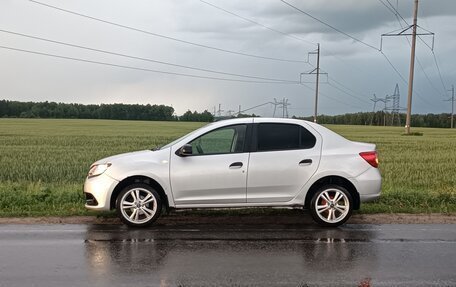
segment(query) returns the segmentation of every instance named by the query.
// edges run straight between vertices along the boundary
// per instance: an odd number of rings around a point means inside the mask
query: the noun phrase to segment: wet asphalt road
[[[0,286],[211,286],[360,286],[403,286],[456,286],[456,225],[347,225],[337,229],[325,229],[313,225],[295,226],[230,226],[226,227],[205,225],[185,226],[160,226],[142,230],[130,229],[120,225],[0,225]]]

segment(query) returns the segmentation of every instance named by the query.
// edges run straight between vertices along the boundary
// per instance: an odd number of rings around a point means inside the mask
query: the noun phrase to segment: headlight
[[[108,163],[104,164],[98,164],[92,165],[88,173],[88,178],[94,177],[100,175],[106,171],[111,165],[111,163]]]

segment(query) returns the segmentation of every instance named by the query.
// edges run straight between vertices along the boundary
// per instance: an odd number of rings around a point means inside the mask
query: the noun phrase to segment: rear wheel
[[[116,206],[117,213],[120,219],[127,225],[135,227],[144,227],[150,225],[157,220],[160,215],[162,207],[162,202],[158,193],[151,187],[145,184],[133,184],[123,189],[117,197]]]
[[[333,227],[339,226],[347,221],[351,215],[353,206],[353,199],[349,192],[343,187],[336,185],[325,185],[316,192],[311,201],[311,214],[313,218],[319,225]]]

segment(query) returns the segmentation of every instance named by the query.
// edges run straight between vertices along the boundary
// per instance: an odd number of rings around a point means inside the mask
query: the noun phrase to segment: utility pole
[[[382,49],[383,37],[390,36],[412,36],[411,47],[411,56],[409,77],[408,86],[407,110],[406,117],[405,133],[410,135],[411,119],[412,93],[413,91],[414,67],[415,58],[416,40],[417,35],[435,36],[433,32],[422,29],[426,31],[424,32],[417,33],[417,29],[418,27],[417,23],[418,7],[418,0],[415,0],[414,3],[413,20],[413,24],[399,32],[399,33],[392,32],[388,33],[382,35],[380,47],[380,52]],[[432,43],[432,47],[431,50],[433,50],[434,44],[434,37]],[[412,28],[412,33],[408,32]]]
[[[415,0],[414,8],[414,12],[412,30],[411,53],[410,68],[408,86],[407,112],[406,117],[405,133],[410,134],[411,117],[412,95],[413,88],[414,70],[415,57],[416,41],[417,20],[418,8],[418,0]]]
[[[308,52],[308,59],[310,54],[317,54],[317,63],[316,68],[309,72],[301,73],[300,76],[300,83],[302,83],[302,76],[305,75],[316,74],[316,85],[315,93],[314,114],[314,122],[317,122],[317,118],[318,112],[317,114],[318,106],[319,86],[319,80],[320,74],[326,74],[327,76],[327,73],[321,73],[320,66],[320,45],[321,44],[317,43],[317,50],[312,52]]]
[[[451,113],[451,129],[455,128],[454,127],[454,100],[455,102],[454,97],[454,85],[452,85],[452,89],[447,91],[451,91],[452,93],[451,99],[445,100],[447,101],[451,101],[452,110]]]
[[[316,78],[316,91],[315,96],[314,115],[314,121],[316,124],[317,120],[317,115],[318,97],[319,84],[320,60],[320,45],[318,42],[317,47],[317,59]]]

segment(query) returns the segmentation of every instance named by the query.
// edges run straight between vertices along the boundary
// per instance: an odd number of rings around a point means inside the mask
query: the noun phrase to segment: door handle
[[[301,166],[306,166],[312,164],[312,159],[305,159],[299,162],[300,167]]]
[[[241,168],[243,165],[243,163],[241,162],[236,162],[232,163],[229,167],[231,169]]]

